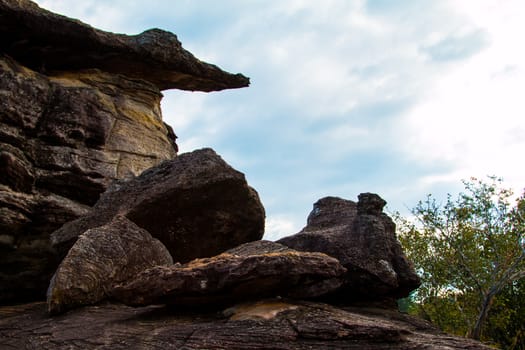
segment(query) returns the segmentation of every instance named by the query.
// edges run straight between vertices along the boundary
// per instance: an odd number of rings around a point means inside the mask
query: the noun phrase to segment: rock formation
[[[47,296],[48,310],[51,314],[62,312],[67,309],[84,305],[94,304],[108,297],[112,292],[114,285],[131,280],[139,273],[151,267],[174,264],[171,256],[163,244],[154,238],[146,231],[140,228],[124,217],[118,216],[106,225],[91,229],[82,234],[61,263],[51,280]]]
[[[275,243],[264,241],[255,241],[211,258],[197,259],[183,265],[157,266],[144,271],[131,280],[114,288],[113,296],[116,300],[132,305],[168,304],[184,307],[204,306],[215,307],[223,305],[231,305],[242,301],[277,296],[307,299],[318,297],[335,290],[341,285],[340,277],[345,271],[338,260],[321,253],[313,253],[297,252]]]
[[[128,180],[116,181],[101,197],[93,208],[91,214],[69,222],[52,234],[52,243],[63,252],[67,252],[79,235],[88,229],[105,224],[117,215],[123,215],[164,243],[175,261],[184,263],[196,258],[213,256],[243,243],[261,239],[264,232],[265,213],[256,191],[248,185],[243,174],[233,169],[211,149],[203,149],[188,153],[182,154],[172,160],[163,163],[146,171],[139,176]]]
[[[158,30],[151,30],[136,36],[121,35],[100,31],[80,22],[43,10],[29,0],[0,0],[0,291],[0,301],[43,298],[50,277],[61,260],[49,243],[49,235],[63,224],[86,213],[113,180],[138,175],[144,170],[176,155],[175,133],[162,120],[160,108],[161,90],[168,88],[209,91],[248,86],[248,77],[228,73],[197,59],[183,48],[174,34]]]
[[[420,283],[396,239],[394,223],[382,211],[385,202],[376,194],[361,193],[358,203],[329,196],[317,202],[302,232],[281,240],[282,244],[260,240],[264,229],[264,209],[255,190],[247,184],[243,174],[233,169],[210,148],[176,156],[175,134],[162,120],[159,104],[163,88],[210,91],[248,86],[248,78],[224,72],[217,67],[200,61],[182,48],[175,35],[156,29],[135,36],[119,35],[100,31],[82,23],[43,10],[28,0],[0,0],[0,188],[0,302],[27,297],[38,299],[49,282],[47,306],[43,302],[0,307],[0,348],[31,349],[329,349],[487,349],[482,344],[440,333],[428,323],[387,308],[374,308],[406,295]]]
[[[330,297],[334,300],[344,303],[362,301],[394,300],[406,296],[420,284],[419,278],[405,256],[395,234],[395,224],[382,210],[386,202],[377,195],[369,193],[359,194],[359,203],[335,197],[325,197],[316,202],[313,209],[308,218],[307,226],[301,231],[295,235],[279,239],[279,243],[300,251],[322,252],[338,259],[347,270],[344,287]]]
[[[2,52],[16,59],[28,68],[43,73],[55,71],[75,71],[94,68],[135,79],[146,80],[161,90],[177,88],[185,90],[212,91],[249,86],[249,79],[240,74],[230,74],[213,65],[198,60],[189,52],[183,49],[180,42],[174,34],[158,29],[152,29],[135,36],[110,33],[98,30],[79,21],[70,19],[39,8],[36,4],[28,0],[0,0],[0,48]]]

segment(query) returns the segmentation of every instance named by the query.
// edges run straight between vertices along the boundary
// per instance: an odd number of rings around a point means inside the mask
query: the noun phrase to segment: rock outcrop
[[[213,65],[198,60],[189,52],[182,48],[181,44],[174,34],[158,29],[152,29],[135,36],[110,33],[96,29],[79,21],[55,14],[40,8],[34,3],[28,0],[0,0],[0,51],[15,58],[25,66],[42,73],[57,71],[75,71],[95,68],[129,77],[148,81],[161,90],[176,88],[186,90],[212,91],[249,86],[249,79],[240,74],[230,74]]]
[[[160,108],[161,90],[169,88],[210,91],[247,86],[250,82],[246,77],[225,72],[215,66],[202,62],[184,49],[174,34],[155,29],[136,36],[119,35],[98,30],[80,22],[43,10],[29,0],[0,0],[0,301],[44,298],[49,279],[61,260],[49,242],[49,234],[69,221],[86,214],[113,180],[131,177],[176,155],[175,132],[163,122]]]
[[[313,209],[308,218],[307,226],[295,235],[280,239],[278,242],[293,249],[301,251],[322,252],[338,259],[347,270],[344,286],[330,297],[333,301],[345,303],[352,303],[366,301],[394,300],[406,296],[420,284],[419,278],[405,256],[395,234],[395,224],[382,210],[386,202],[377,195],[369,193],[359,194],[359,203],[335,197],[325,197],[316,202]]]
[[[420,282],[396,241],[394,223],[381,211],[385,203],[377,194],[361,194],[357,203],[333,197],[318,200],[303,231],[278,243],[262,241],[265,211],[255,190],[248,185],[243,174],[233,169],[210,148],[176,156],[175,132],[163,123],[159,105],[162,88],[209,91],[248,86],[249,80],[240,74],[234,75],[199,60],[183,49],[174,34],[154,29],[132,37],[100,31],[78,21],[50,13],[27,0],[0,0],[0,301],[42,296],[53,272],[47,302],[0,307],[0,348],[31,349],[312,349],[487,349],[479,343],[442,334],[427,323],[387,308],[377,309],[370,306],[407,295]]]
[[[487,350],[492,349],[478,342],[441,333],[427,322],[394,311],[367,307],[341,309],[326,304],[300,301],[276,299],[236,305],[221,312],[179,312],[160,306],[151,306],[135,308],[114,304],[107,304],[77,309],[60,316],[49,318],[46,313],[44,303],[38,303],[8,307],[0,307],[0,349],[37,349],[41,350],[74,349],[179,349],[183,350],[270,349],[290,350],[295,349],[352,349],[356,350],[399,349],[452,349]]]
[[[346,271],[340,264],[338,260],[321,253],[296,252],[279,244],[266,241],[255,241],[214,257],[194,260],[184,265],[160,266],[147,269],[128,282],[115,287],[112,296],[118,301],[131,305],[169,304],[187,308],[207,306],[213,308],[219,306],[230,305],[243,301],[277,296],[307,299],[319,297],[337,289],[342,283],[341,275]]]
[[[134,279],[136,275],[149,268],[156,266],[169,265],[173,263],[171,256],[163,244],[154,238],[146,231],[140,228],[124,217],[118,216],[106,225],[91,229],[81,235],[59,266],[50,283],[47,296],[48,312],[52,314],[58,313],[70,308],[97,303],[112,294],[114,285]]]
[[[107,223],[117,215],[122,215],[150,233],[167,247],[175,262],[185,263],[196,258],[210,257],[243,243],[261,239],[264,232],[265,213],[256,191],[248,185],[243,174],[235,170],[211,149],[203,149],[180,155],[172,160],[163,163],[144,172],[139,176],[131,179],[114,182],[95,205],[91,213],[74,221],[69,222],[52,234],[52,242],[62,252],[67,252],[79,235],[87,230]]]

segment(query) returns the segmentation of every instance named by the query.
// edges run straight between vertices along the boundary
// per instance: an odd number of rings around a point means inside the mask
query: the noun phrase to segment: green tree
[[[492,306],[498,299],[500,307],[509,303],[502,298],[495,298],[512,286],[518,284],[525,275],[525,194],[517,199],[515,205],[510,204],[514,192],[502,187],[502,180],[491,176],[487,182],[473,178],[469,181],[464,181],[465,192],[461,193],[454,199],[449,194],[445,203],[441,205],[431,194],[412,210],[413,220],[398,218],[399,238],[409,257],[414,263],[422,278],[423,283],[413,296],[419,314],[435,323],[446,331],[470,336],[475,339],[480,339]]]

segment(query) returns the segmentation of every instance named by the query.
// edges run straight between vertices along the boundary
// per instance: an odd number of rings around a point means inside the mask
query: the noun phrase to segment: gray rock
[[[144,172],[140,176],[124,181],[117,181],[104,193],[94,207],[92,214],[66,224],[52,234],[52,241],[55,247],[65,254],[74,243],[78,236],[87,229],[103,225],[117,215],[125,216],[139,226],[145,229],[165,244],[175,261],[184,263],[197,258],[213,256],[243,243],[261,239],[264,231],[265,212],[256,191],[248,185],[243,174],[235,170],[211,149],[204,149],[182,154],[172,160],[163,163]]]
[[[273,296],[291,297],[304,299],[317,298],[335,290],[341,285],[345,270],[336,259],[320,253],[297,252],[276,243],[264,241],[255,241],[243,245],[211,258],[197,259],[183,265],[159,266],[144,271],[131,280],[115,287],[113,291],[113,298],[130,305],[168,304],[186,307],[203,306],[214,307],[231,304],[241,301]]]
[[[291,248],[301,251],[322,252],[338,259],[347,270],[344,286],[336,293],[331,296],[331,300],[347,303],[351,303],[363,301],[379,301],[405,297],[420,284],[419,278],[404,254],[396,236],[394,223],[382,210],[386,202],[375,194],[365,193],[359,195],[359,203],[335,197],[325,197],[316,202],[313,209],[308,218],[307,225],[303,230],[296,234],[279,240],[278,242]]]
[[[139,273],[151,267],[161,265],[171,265],[173,261],[169,253],[162,243],[155,239],[146,231],[140,228],[124,217],[118,216],[106,225],[88,230],[81,235],[59,266],[52,279],[47,292],[48,313],[55,314],[77,306],[94,304],[104,299],[111,294],[114,285],[133,279]]]

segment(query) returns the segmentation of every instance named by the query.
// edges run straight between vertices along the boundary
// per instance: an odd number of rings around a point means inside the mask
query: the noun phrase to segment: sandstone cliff
[[[183,48],[175,35],[157,29],[135,36],[119,35],[98,30],[80,22],[45,11],[30,1],[0,0],[0,281],[0,301],[43,298],[50,277],[60,261],[49,241],[50,233],[65,223],[86,213],[113,180],[138,175],[144,170],[177,155],[174,131],[163,122],[160,108],[161,90],[168,88],[209,91],[246,86],[249,80],[241,75],[232,75],[197,59]]]

